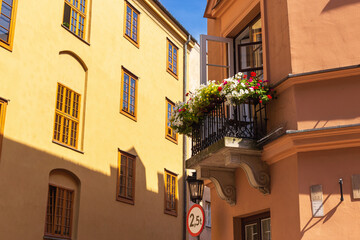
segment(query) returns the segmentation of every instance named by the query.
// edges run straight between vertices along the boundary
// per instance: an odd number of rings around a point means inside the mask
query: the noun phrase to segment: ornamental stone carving
[[[225,164],[228,168],[207,167],[201,166],[197,169],[197,173],[198,179],[210,179],[214,184],[219,197],[227,202],[231,205],[236,205],[236,195],[235,172],[236,168],[241,167],[245,172],[250,185],[264,194],[270,194],[270,181],[269,168],[267,164],[261,160],[259,156],[252,156],[233,153],[229,153],[225,154],[226,158]]]
[[[227,202],[231,205],[235,205],[236,201],[235,175],[235,174],[234,170],[223,169],[215,168],[208,168],[204,167],[197,170],[197,178],[200,179],[210,179],[214,184],[217,192],[221,199],[225,200]]]
[[[236,202],[236,193],[235,172],[237,168],[242,168],[246,174],[249,183],[253,188],[258,189],[262,194],[270,194],[270,181],[269,166],[261,159],[262,151],[261,149],[257,148],[252,140],[228,137],[225,137],[216,143],[210,146],[186,161],[186,168],[197,169],[197,175],[198,179],[210,179],[214,184],[217,192],[221,199],[227,201],[230,205],[234,205]]]
[[[226,158],[225,165],[230,166],[234,166],[241,167],[245,172],[247,176],[250,185],[258,190],[264,194],[270,194],[270,181],[269,168],[267,164],[261,160],[260,156],[249,155],[233,153],[229,153],[225,154]]]

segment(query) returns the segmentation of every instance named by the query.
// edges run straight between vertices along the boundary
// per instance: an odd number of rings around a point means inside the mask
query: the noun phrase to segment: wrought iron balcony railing
[[[267,122],[266,113],[266,105],[251,100],[249,103],[234,105],[227,105],[224,103],[218,104],[215,109],[205,115],[204,119],[192,128],[192,156],[196,155],[202,150],[208,147],[223,138],[226,137],[247,138],[257,140],[266,135],[266,126]]]

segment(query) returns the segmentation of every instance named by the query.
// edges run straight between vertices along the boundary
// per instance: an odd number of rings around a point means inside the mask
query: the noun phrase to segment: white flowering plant
[[[207,85],[202,85],[193,92],[190,92],[185,95],[190,98],[185,102],[180,102],[176,103],[175,107],[170,120],[171,126],[175,132],[191,136],[192,128],[193,125],[198,123],[204,118],[207,113],[213,110],[222,103],[226,101],[226,104],[239,104],[249,102],[250,100],[261,103],[265,103],[273,99],[275,93],[268,85],[268,80],[263,80],[256,76],[256,72],[251,72],[251,76],[244,75],[240,72],[234,76],[224,80],[220,84],[213,80],[214,81],[209,81]]]

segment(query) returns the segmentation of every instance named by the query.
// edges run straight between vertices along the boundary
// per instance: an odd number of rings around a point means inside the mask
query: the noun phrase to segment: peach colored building
[[[179,22],[156,0],[44,0],[36,1],[0,0],[0,239],[53,240],[89,240],[102,239],[113,240],[172,239],[183,240],[185,236],[184,217],[185,213],[183,137],[174,133],[168,123],[174,101],[183,101],[188,73],[189,55],[196,42]]]
[[[360,2],[351,0],[336,1],[330,0],[311,1],[307,0],[282,0],[276,1],[254,0],[208,0],[204,14],[208,21],[208,35],[201,38],[201,80],[204,84],[209,79],[222,80],[237,72],[254,73],[268,80],[277,92],[277,98],[265,106],[254,102],[230,108],[226,124],[211,130],[207,127],[209,117],[199,130],[198,142],[193,143],[193,155],[186,163],[187,168],[196,169],[198,178],[207,179],[211,190],[212,240],[299,240],[360,239],[360,110],[358,103],[360,84],[360,26],[353,23],[360,22]]]

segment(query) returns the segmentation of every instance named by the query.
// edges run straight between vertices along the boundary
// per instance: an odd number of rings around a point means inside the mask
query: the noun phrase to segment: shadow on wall
[[[360,147],[343,149],[337,149],[326,151],[318,151],[303,153],[299,153],[297,159],[297,163],[300,205],[303,205],[299,208],[301,225],[300,232],[301,239],[310,239],[310,236],[321,236],[318,234],[323,234],[330,239],[337,239],[336,237],[343,234],[350,239],[358,239],[354,236],[359,236],[359,232],[356,224],[358,220],[359,200],[354,198],[352,176],[359,173],[360,165],[358,159],[360,152]],[[322,188],[324,212],[324,216],[314,218],[312,213],[311,204],[311,191],[310,186],[317,184],[321,184]],[[341,201],[341,194],[339,182],[340,177],[343,179],[343,201]],[[331,236],[339,227],[336,236]]]
[[[338,8],[345,7],[349,5],[359,3],[359,1],[357,0],[329,0],[329,1],[325,7],[322,11],[322,13],[333,10]]]
[[[99,239],[118,240],[120,235],[122,239],[140,240],[145,239],[180,239],[182,231],[182,212],[178,206],[178,217],[171,216],[164,213],[164,177],[162,173],[157,172],[158,192],[147,190],[145,167],[143,161],[134,148],[123,150],[136,155],[135,204],[133,205],[116,201],[116,193],[118,173],[118,160],[117,149],[114,149],[114,158],[111,162],[109,175],[101,173],[65,159],[8,139],[4,137],[0,162],[0,231],[2,236],[17,239],[43,239],[44,231],[49,184],[53,176],[54,171],[64,171],[75,176],[79,181],[79,187],[74,190],[81,192],[77,198],[78,208],[74,213],[73,219],[79,224],[74,230],[72,239]],[[178,186],[181,186],[182,178],[178,178]],[[178,187],[178,195],[182,192],[182,187]],[[150,158],[145,162],[151,162]],[[85,154],[83,159],[87,159]]]
[[[310,224],[314,218],[315,217],[311,217],[308,222],[307,222],[303,228],[300,233],[301,238],[303,237],[306,232],[318,224],[323,221],[323,224],[325,224],[335,213],[337,209],[340,205],[343,202],[339,201],[339,203],[325,214],[324,215],[323,217],[318,218],[318,220],[314,223],[311,226]],[[323,202],[322,206],[323,205],[325,204],[332,194],[329,194]]]

